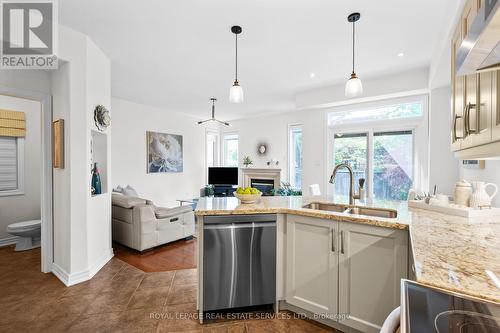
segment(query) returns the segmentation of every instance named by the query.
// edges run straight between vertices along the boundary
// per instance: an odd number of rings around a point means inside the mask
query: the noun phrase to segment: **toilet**
[[[23,251],[32,249],[40,247],[41,239],[41,220],[29,220],[31,221],[26,221],[14,223],[7,226],[7,233],[18,237],[16,244],[15,251]]]

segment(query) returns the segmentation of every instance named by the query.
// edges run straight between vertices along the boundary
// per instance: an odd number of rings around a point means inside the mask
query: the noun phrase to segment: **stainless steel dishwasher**
[[[261,215],[204,216],[203,238],[203,311],[209,311],[269,304],[275,303],[276,285],[276,214],[264,214]]]

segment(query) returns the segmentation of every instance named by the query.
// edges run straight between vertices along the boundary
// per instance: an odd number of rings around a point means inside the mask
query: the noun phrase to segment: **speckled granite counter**
[[[241,205],[237,198],[201,198],[194,213],[199,216],[214,215],[281,213],[307,216],[400,229],[409,229],[417,282],[500,303],[500,217],[470,219],[446,215],[428,211],[408,208],[406,202],[393,202],[383,201],[363,205],[369,207],[376,207],[397,210],[399,216],[393,219],[355,215],[301,208],[311,202],[340,202],[324,197],[318,198],[296,197],[263,197],[258,203]]]

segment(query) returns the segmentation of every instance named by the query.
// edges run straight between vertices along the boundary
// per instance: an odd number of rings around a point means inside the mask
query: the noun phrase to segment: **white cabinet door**
[[[400,279],[407,277],[408,241],[407,231],[372,226],[360,224],[340,222],[339,227],[340,246],[339,265],[339,315],[347,314],[349,318],[340,321],[341,323],[364,332],[379,332],[384,321],[390,312],[400,304]]]
[[[308,217],[288,215],[287,220],[287,255],[286,296],[286,302],[316,314],[333,315],[337,313],[338,278],[338,256],[335,241],[337,222]]]
[[[500,141],[500,70],[493,72],[492,83],[492,141]]]

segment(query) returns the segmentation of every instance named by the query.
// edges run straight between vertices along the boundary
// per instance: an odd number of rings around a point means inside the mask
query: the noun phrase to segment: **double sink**
[[[356,215],[361,215],[374,217],[389,218],[397,218],[397,211],[388,209],[378,208],[372,208],[357,206],[353,206],[341,204],[329,203],[313,202],[304,206],[302,208],[310,209],[342,213]]]

